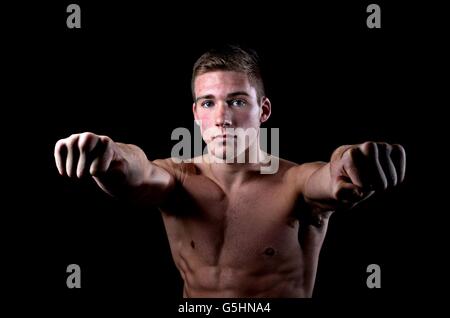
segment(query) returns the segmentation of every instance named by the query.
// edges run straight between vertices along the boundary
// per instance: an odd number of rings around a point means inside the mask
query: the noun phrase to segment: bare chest
[[[243,186],[225,194],[217,185],[203,180],[190,180],[195,182],[185,184],[186,198],[176,217],[170,217],[165,219],[169,240],[176,242],[176,246],[183,246],[183,251],[201,258],[203,262],[214,264],[218,262],[225,264],[232,261],[234,266],[263,259],[269,260],[282,258],[286,255],[292,255],[293,251],[298,249],[298,222],[294,216],[297,198],[293,192],[283,184],[269,180],[263,180]]]

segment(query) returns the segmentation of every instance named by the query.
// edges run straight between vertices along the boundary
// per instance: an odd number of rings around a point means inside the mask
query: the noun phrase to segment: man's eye
[[[246,105],[246,102],[243,100],[239,99],[234,99],[236,100],[233,100],[229,103],[233,106],[240,107],[242,107]]]
[[[209,107],[213,106],[213,102],[211,101],[205,101],[201,103],[201,106],[205,108],[209,108]]]

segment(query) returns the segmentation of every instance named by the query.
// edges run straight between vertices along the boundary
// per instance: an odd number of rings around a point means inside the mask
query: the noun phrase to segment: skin
[[[330,216],[335,210],[352,208],[375,193],[387,190],[403,181],[405,174],[405,152],[402,146],[378,142],[367,142],[355,145],[344,145],[334,151],[329,162],[298,164],[280,159],[278,170],[275,174],[261,174],[260,169],[264,160],[273,158],[262,152],[256,139],[244,152],[256,152],[256,163],[224,163],[219,161],[227,157],[239,136],[219,137],[229,128],[259,129],[260,124],[270,118],[271,103],[265,96],[258,100],[255,90],[244,73],[226,71],[213,71],[198,76],[195,80],[195,101],[192,107],[195,119],[200,125],[203,137],[208,146],[208,153],[198,160],[176,163],[169,159],[149,161],[140,147],[114,142],[111,138],[90,133],[75,134],[55,144],[55,159],[59,174],[74,178],[92,176],[104,191],[114,196],[158,207],[162,213],[174,261],[184,281],[184,297],[312,297],[319,255],[325,236]]]

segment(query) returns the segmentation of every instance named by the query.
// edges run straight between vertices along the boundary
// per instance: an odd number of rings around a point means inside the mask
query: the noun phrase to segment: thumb
[[[354,184],[350,182],[350,179],[346,177],[339,177],[337,181],[335,182],[333,192],[333,198],[344,203],[355,203],[360,201],[364,196],[364,192],[361,188]]]

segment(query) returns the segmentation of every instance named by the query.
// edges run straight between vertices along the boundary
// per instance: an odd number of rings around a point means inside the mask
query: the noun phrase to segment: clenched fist
[[[167,171],[151,163],[142,149],[134,145],[115,142],[110,137],[87,133],[74,134],[67,138],[59,140],[56,144],[54,154],[57,168],[60,174],[64,176],[79,178],[88,175],[92,176],[101,189],[112,196],[144,201],[154,204],[161,202],[165,197],[166,192],[170,191],[174,183],[173,178]]]
[[[357,145],[348,145],[337,148],[333,154],[330,163],[331,187],[332,197],[336,200],[346,203],[357,203],[367,198],[377,191],[383,191],[400,183],[404,180],[405,174],[406,158],[404,149],[401,145],[376,142],[367,142]]]
[[[101,136],[88,132],[84,133],[74,134],[67,138],[59,140],[55,146],[54,154],[57,168],[60,174],[64,176],[80,178],[88,174],[96,176],[107,171],[113,161],[117,162],[120,155],[120,150],[116,144],[107,136]]]

